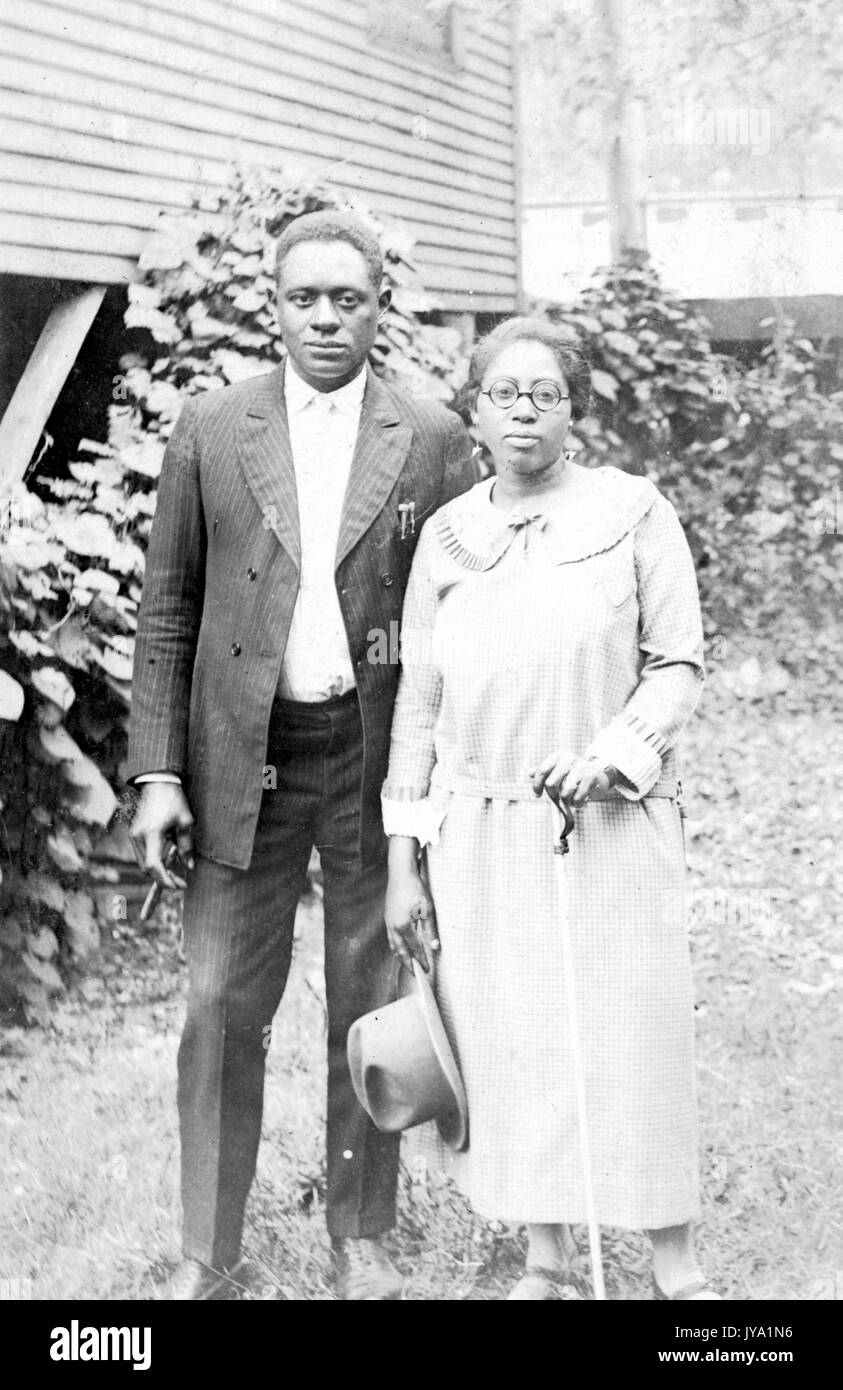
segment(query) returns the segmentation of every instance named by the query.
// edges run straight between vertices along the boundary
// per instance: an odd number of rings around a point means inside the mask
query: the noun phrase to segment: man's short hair
[[[276,274],[279,279],[284,260],[294,246],[302,243],[314,241],[344,241],[359,251],[366,261],[370,280],[376,292],[380,292],[383,276],[383,255],[379,244],[375,237],[361,221],[349,214],[331,211],[321,211],[300,216],[289,223],[278,239],[276,250]]]

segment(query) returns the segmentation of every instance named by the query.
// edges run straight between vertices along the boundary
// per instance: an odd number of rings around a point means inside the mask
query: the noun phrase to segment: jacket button
[[[256,571],[254,568],[250,567],[247,572],[247,576],[250,581],[254,581],[256,578]]]
[[[394,581],[392,576],[388,573],[384,573],[381,577],[382,582],[385,587],[388,587],[392,585]]]
[[[235,642],[231,645],[230,652],[232,657],[236,657],[240,655],[241,651],[241,645],[239,642]]]

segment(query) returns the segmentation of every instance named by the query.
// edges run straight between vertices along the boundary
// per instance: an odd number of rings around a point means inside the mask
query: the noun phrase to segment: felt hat
[[[431,980],[415,959],[412,972],[401,971],[406,991],[399,999],[358,1019],[349,1030],[347,1047],[351,1079],[358,1099],[377,1127],[386,1132],[399,1132],[434,1119],[446,1144],[460,1152],[468,1144],[468,1117],[466,1097],[459,1071],[437,1006]]]

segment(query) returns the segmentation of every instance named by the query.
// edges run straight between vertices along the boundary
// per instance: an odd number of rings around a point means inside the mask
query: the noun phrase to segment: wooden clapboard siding
[[[209,58],[213,60],[213,84],[276,94],[301,103],[313,119],[326,110],[399,130],[406,126],[406,113],[418,115],[418,100],[399,100],[387,107],[388,84],[355,71],[332,73],[330,87],[324,83],[325,56],[315,61],[285,48],[267,51],[266,46],[240,38],[238,34],[217,31],[215,52],[213,32],[176,14],[162,13],[160,24],[162,39],[150,34],[150,26],[158,21],[156,15],[148,16],[145,26],[132,29],[125,18],[129,5],[122,7],[119,32],[112,23],[72,12],[57,41],[71,49],[81,47],[89,53],[68,58],[69,65],[94,63],[93,71],[102,72],[102,54],[109,54],[109,73],[117,78],[122,70],[133,85],[137,80],[137,65],[141,64],[143,80],[164,91],[173,82],[182,93],[207,75]],[[472,98],[460,93],[461,100],[451,103],[440,93],[436,98],[436,108],[427,113],[435,131],[450,145],[454,119],[471,117],[471,129],[460,131],[461,147],[509,164],[507,144],[508,108],[494,111],[498,120],[479,119]],[[55,52],[55,11],[57,6],[97,8],[101,0],[27,0],[26,27],[16,31],[8,19],[7,51],[31,57],[31,33],[39,34],[39,60],[50,61],[49,44]],[[182,45],[189,41],[203,45],[202,50],[184,52]],[[348,97],[355,99],[355,112],[349,112]],[[115,66],[122,59],[135,67]],[[132,51],[131,34],[139,41]],[[221,41],[226,45],[223,53],[218,52]]]
[[[188,205],[188,189],[184,181],[165,176],[164,170],[157,176],[133,173],[130,186],[135,202],[126,198],[127,180],[124,172],[99,166],[74,164],[58,159],[0,151],[0,184],[6,191],[6,210],[19,209],[21,201],[31,211],[37,198],[45,195],[54,207],[58,190],[72,190],[84,195],[99,194],[112,201],[108,221],[120,213],[120,203],[124,214],[128,219],[130,206],[134,207],[139,227],[148,228],[150,215],[165,205]],[[429,258],[434,260],[433,250],[453,248],[481,253],[509,261],[512,256],[509,223],[501,223],[498,231],[494,232],[495,223],[484,221],[481,231],[473,227],[465,230],[450,217],[440,225],[423,221],[414,222],[415,230],[425,241]],[[409,208],[403,205],[394,215],[405,216]],[[220,166],[220,177],[225,173],[224,167]],[[49,187],[57,192],[44,193]]]
[[[192,0],[178,7],[167,0],[125,0],[115,9],[112,0],[25,0],[0,11],[0,270],[26,273],[26,247],[33,249],[33,267],[67,265],[66,277],[77,278],[87,256],[97,282],[126,279],[160,209],[184,209],[198,190],[227,184],[234,161],[282,168],[294,178],[315,172],[359,195],[374,211],[403,220],[417,239],[417,261],[427,287],[447,309],[510,310],[516,298],[515,185],[509,4],[478,12],[465,39],[463,64],[372,42],[366,0]]]
[[[471,72],[472,54],[456,84],[453,70],[416,54],[412,60],[373,44],[366,31],[366,0],[341,0],[322,8],[313,0],[272,0],[264,16],[243,0],[229,5],[223,0],[193,0],[181,10],[156,0],[151,5],[121,0],[119,26],[127,35],[142,34],[145,43],[159,36],[182,47],[185,61],[201,68],[202,60],[216,60],[221,52],[235,56],[244,63],[308,80],[323,94],[335,89],[354,95],[366,106],[384,106],[417,114],[419,94],[444,111],[461,110],[475,118],[479,127],[495,126],[504,137],[510,120],[506,84],[479,78]],[[113,23],[114,11],[110,0],[43,0],[51,8],[70,12],[72,16],[98,16]],[[474,35],[473,51],[489,43],[485,31],[479,27]],[[116,51],[133,52],[126,41]],[[506,27],[499,12],[497,25]]]
[[[63,218],[30,215],[0,211],[0,245],[8,241],[14,244],[39,246],[74,251],[88,246],[93,238],[91,223]],[[131,263],[139,255],[146,238],[146,233],[122,224],[96,223],[95,228],[96,243],[98,250],[110,255],[123,257]]]
[[[220,115],[231,112],[243,119],[244,87],[225,80],[224,72],[237,66],[224,60],[215,68],[213,80],[152,64],[145,59],[109,56],[106,87],[98,87],[104,71],[102,51],[78,42],[40,38],[37,59],[33,61],[30,33],[9,28],[5,36],[6,73],[11,85],[25,84],[24,89],[53,90],[67,99],[93,101],[109,110],[132,110],[131,96],[154,102],[154,108],[166,111],[174,123],[196,128],[196,105]],[[339,98],[320,103],[301,101],[303,92],[314,93],[314,85],[277,78],[278,95],[251,90],[249,94],[249,116],[296,129],[306,121],[309,135],[348,141],[392,155],[414,159],[419,141],[411,132],[348,109],[342,110]],[[511,160],[503,157],[491,141],[481,142],[462,137],[460,142],[472,156],[473,171],[493,181],[506,183],[511,173]],[[431,165],[449,167],[453,150],[446,129],[438,122],[439,139],[435,139],[430,121],[425,137],[425,158]],[[125,100],[114,101],[114,85],[125,88]],[[78,76],[86,78],[84,91],[79,92]]]
[[[265,149],[270,147],[278,129],[283,127],[285,146],[301,155],[311,155],[323,162],[344,162],[351,159],[362,160],[367,147],[355,136],[353,119],[349,119],[350,134],[342,133],[342,120],[334,118],[334,134],[324,133],[311,124],[304,130],[299,115],[281,102],[265,107],[257,94],[249,98],[250,114],[243,114],[235,104],[221,104],[225,93],[214,84],[209,84],[220,104],[214,105],[134,87],[86,72],[80,73],[7,56],[0,60],[0,77],[16,90],[40,96],[47,93],[67,104],[87,109],[88,102],[94,102],[100,112],[129,115],[177,128],[183,142],[201,121],[209,136],[236,140],[240,138]],[[382,177],[390,179],[405,178],[411,157],[383,132],[379,149],[369,145]],[[488,204],[506,194],[507,182],[503,177],[492,177],[483,172],[463,172],[462,179],[467,190]],[[435,149],[426,166],[427,182],[447,190],[453,180],[453,171]],[[76,55],[86,51],[75,46]]]
[[[238,139],[235,131],[226,136],[214,136],[182,130],[163,120],[150,120],[140,116],[115,116],[98,109],[89,110],[84,105],[23,93],[13,93],[0,89],[0,117],[14,107],[24,111],[34,124],[60,114],[67,131],[82,134],[94,128],[106,141],[116,119],[124,143],[143,144],[148,150],[157,151],[159,168],[162,154],[188,153],[190,146],[203,158],[190,184],[205,181],[215,158],[222,175],[219,182],[228,181],[231,163],[238,158],[254,163],[267,161],[267,146],[253,140]],[[413,177],[410,173],[389,174],[353,160],[316,160],[301,150],[284,159],[284,168],[314,171],[364,193],[380,208],[382,198],[397,197],[432,219],[448,224],[454,211],[470,213],[478,222],[490,221],[507,225],[502,203],[490,195]],[[8,143],[0,130],[0,146]],[[127,196],[131,187],[127,178]]]
[[[48,280],[68,280],[104,284],[114,284],[123,282],[131,272],[132,262],[123,257],[88,252],[78,253],[65,248],[36,246],[29,244],[22,245],[4,240],[0,253],[3,273]]]
[[[191,189],[206,184],[222,184],[230,177],[231,166],[224,158],[183,154],[174,148],[174,133],[170,127],[126,121],[126,140],[117,142],[109,134],[114,118],[105,114],[67,106],[47,98],[40,98],[0,89],[0,146],[25,156],[30,152],[50,158],[84,188],[99,171],[117,170],[127,176],[121,185],[126,192],[136,189],[133,180],[136,172],[151,173],[173,180],[180,187],[186,206]],[[422,210],[425,218],[449,228],[458,216],[450,207],[430,202],[421,205],[417,197],[405,198],[391,188],[388,193],[376,187],[378,209],[404,218]],[[487,232],[511,240],[511,220],[486,214],[480,219]],[[219,155],[224,142],[197,136],[195,143]],[[314,169],[314,162],[285,156],[284,168]],[[265,149],[240,144],[238,153],[265,157]],[[49,128],[59,117],[64,119],[64,128],[53,136]],[[361,187],[372,193],[364,172]],[[170,203],[180,205],[174,189]],[[470,213],[475,210],[470,201],[466,204]],[[85,132],[93,129],[100,133],[93,136]]]

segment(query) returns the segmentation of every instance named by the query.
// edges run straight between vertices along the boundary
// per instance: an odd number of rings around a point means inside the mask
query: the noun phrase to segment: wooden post
[[[87,286],[71,298],[62,301],[52,309],[0,423],[0,496],[23,478],[44,427],[105,295],[105,285]]]

